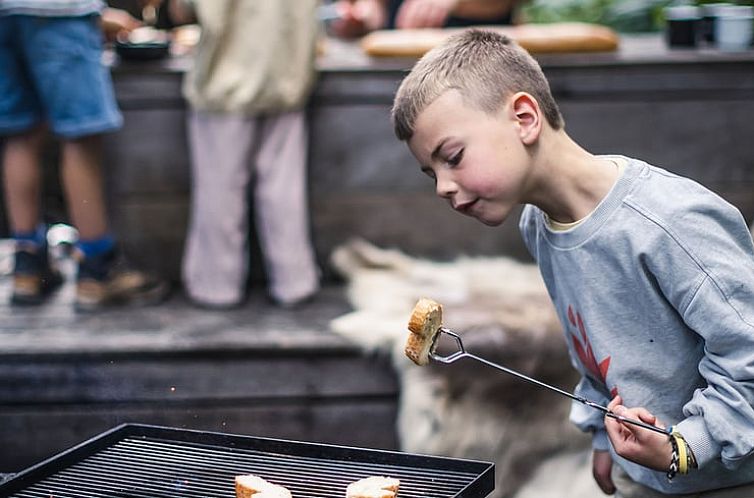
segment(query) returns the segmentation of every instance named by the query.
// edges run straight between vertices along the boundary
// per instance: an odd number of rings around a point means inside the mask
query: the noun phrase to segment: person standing
[[[102,21],[104,3],[98,0],[0,0],[0,136],[4,137],[3,158],[4,190],[10,227],[16,244],[12,301],[16,305],[40,304],[62,281],[60,273],[49,263],[46,240],[46,228],[41,222],[40,204],[41,174],[40,158],[47,133],[51,132],[61,140],[61,180],[67,202],[68,213],[80,236],[77,246],[78,265],[76,299],[77,310],[92,310],[114,303],[154,303],[162,300],[169,290],[166,283],[126,264],[110,230],[102,181],[102,134],[120,129],[122,117],[118,110],[108,69],[101,63],[103,30],[110,34],[135,27],[136,21],[119,11]]]
[[[192,167],[192,195],[191,216],[183,263],[183,281],[187,295],[197,305],[210,308],[235,307],[243,302],[248,271],[248,217],[247,188],[252,184],[257,228],[268,281],[268,293],[273,302],[284,307],[292,307],[312,297],[319,289],[319,273],[309,235],[306,174],[307,162],[307,130],[304,108],[315,80],[314,60],[318,27],[315,14],[317,0],[171,0],[169,7],[173,21],[179,23],[197,21],[203,31],[196,50],[194,66],[185,79],[184,93],[191,106],[188,122]]]

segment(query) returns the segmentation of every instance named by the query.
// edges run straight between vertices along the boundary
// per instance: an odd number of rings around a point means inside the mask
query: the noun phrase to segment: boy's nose
[[[457,190],[455,183],[448,179],[438,176],[436,182],[436,192],[439,197],[449,199]]]

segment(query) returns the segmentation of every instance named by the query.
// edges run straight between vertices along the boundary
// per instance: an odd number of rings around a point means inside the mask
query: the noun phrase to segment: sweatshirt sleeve
[[[570,421],[583,432],[592,432],[592,446],[594,450],[598,450],[605,451],[609,449],[609,442],[604,425],[604,414],[600,411],[573,400],[571,407],[570,416]],[[583,376],[574,391],[574,394],[599,404],[606,407],[610,400],[604,395],[603,391],[595,388],[593,384],[586,376]]]
[[[705,339],[704,354],[698,368],[708,385],[704,388],[697,390],[682,410],[687,418],[676,425],[692,449],[700,467],[719,456],[726,467],[733,469],[746,457],[754,453],[754,317],[751,309],[754,305],[754,282],[744,280],[745,271],[737,275],[711,274],[704,280],[684,313],[684,319],[689,326]]]
[[[683,418],[676,427],[690,445],[700,467],[715,459],[720,459],[726,467],[733,469],[754,452],[754,246],[750,232],[739,211],[725,203],[708,201],[697,205],[695,210],[687,209],[683,231],[671,232],[678,250],[672,249],[673,243],[668,243],[663,251],[669,271],[661,283],[666,295],[689,328],[700,337],[701,359],[688,367],[690,374],[700,374],[705,382],[683,406]],[[686,268],[693,267],[693,273],[684,271],[684,263]],[[683,287],[693,281],[693,286]]]

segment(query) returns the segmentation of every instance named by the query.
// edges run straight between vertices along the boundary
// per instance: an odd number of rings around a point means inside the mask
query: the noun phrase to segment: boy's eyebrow
[[[434,160],[438,157],[442,148],[444,144],[448,139],[444,137],[434,149],[431,154],[431,159]]]

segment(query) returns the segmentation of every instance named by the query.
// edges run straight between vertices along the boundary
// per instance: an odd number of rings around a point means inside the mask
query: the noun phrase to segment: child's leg
[[[63,141],[62,148],[62,182],[66,196],[69,215],[74,226],[78,229],[80,240],[88,241],[100,239],[108,234],[107,212],[104,198],[101,168],[101,136],[93,136]]]
[[[185,289],[190,298],[200,304],[219,307],[236,305],[242,300],[248,271],[247,239],[248,226],[247,188],[250,178],[249,159],[257,126],[256,120],[235,116],[193,112],[189,118],[189,143],[191,152],[192,184],[191,213],[183,262],[183,277]]]
[[[160,302],[167,295],[168,287],[166,283],[140,270],[133,268],[118,250],[114,240],[108,230],[108,220],[101,169],[101,136],[93,136],[66,140],[63,145],[62,164],[62,181],[65,190],[69,214],[73,223],[79,231],[79,243],[80,257],[77,279],[76,308],[83,311],[95,310],[107,304],[152,304]]]
[[[40,206],[41,174],[40,157],[46,131],[43,126],[39,126],[25,133],[7,137],[3,153],[4,190],[9,221],[16,244],[13,275],[13,292],[11,298],[13,304],[28,305],[41,303],[45,297],[62,283],[62,277],[58,271],[50,265],[47,252],[46,231],[40,224]]]
[[[4,191],[7,213],[11,229],[15,233],[29,233],[35,231],[40,221],[40,204],[41,174],[40,157],[45,135],[44,127],[38,127],[26,133],[6,137],[4,144],[3,164],[4,174]]]
[[[261,248],[265,258],[271,297],[282,304],[292,304],[315,293],[319,286],[319,274],[310,239],[309,216],[307,200],[307,131],[303,110],[265,118],[259,152],[256,163],[256,180],[254,197]]]

